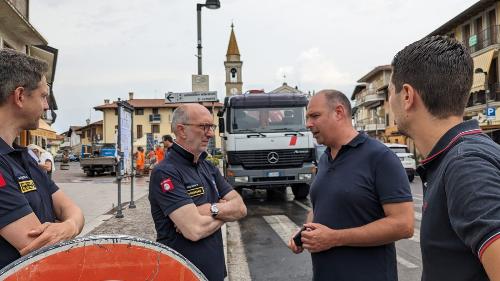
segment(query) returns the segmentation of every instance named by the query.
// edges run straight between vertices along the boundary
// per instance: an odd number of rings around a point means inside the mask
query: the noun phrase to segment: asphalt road
[[[285,196],[276,196],[268,199],[265,192],[247,192],[244,197],[248,210],[248,214],[246,218],[238,222],[228,224],[228,263],[230,280],[312,280],[312,268],[310,254],[306,252],[296,255],[289,251],[286,244],[291,234],[305,221],[310,205],[309,200],[301,201],[294,201],[290,189]],[[422,199],[422,191],[420,179],[417,177],[411,185],[415,206],[415,235],[410,239],[396,242],[399,281],[415,281],[420,280],[421,272],[421,260],[419,240]]]

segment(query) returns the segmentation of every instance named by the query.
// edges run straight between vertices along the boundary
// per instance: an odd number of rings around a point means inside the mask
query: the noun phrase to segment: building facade
[[[165,99],[134,99],[133,93],[129,93],[129,100],[126,101],[134,107],[133,118],[133,145],[135,149],[139,146],[152,149],[155,145],[161,143],[162,135],[170,134],[175,137],[171,130],[171,123],[173,111],[183,103],[165,103]],[[118,108],[116,102],[110,102],[110,100],[105,100],[103,105],[94,107],[95,110],[102,111],[103,115],[102,134],[103,138],[102,143],[117,143],[116,132],[118,128]],[[218,124],[217,112],[222,109],[223,105],[217,102],[203,102],[202,104],[213,114],[213,123]],[[219,135],[218,128],[215,133],[215,147],[220,147],[221,141]]]
[[[370,136],[379,140],[385,143],[391,143],[406,144],[409,148],[411,152],[416,153],[413,140],[403,135],[399,132],[388,102],[389,95],[388,90],[392,70],[390,65],[383,65],[375,68],[357,81],[359,84],[355,88],[351,97],[354,102],[353,111],[353,120],[356,130],[365,132]]]
[[[455,39],[463,43],[469,50],[474,62],[474,69],[473,84],[471,90],[471,94],[467,104],[464,119],[477,119],[483,131],[498,143],[500,143],[500,71],[499,72],[500,63],[498,58],[500,47],[500,1],[489,0],[487,1],[483,0],[476,3],[435,30],[429,35],[446,35]]]
[[[25,146],[31,143],[47,148],[49,140],[56,139],[56,132],[49,126],[55,121],[56,117],[57,104],[53,92],[54,77],[56,68],[58,51],[54,48],[49,46],[47,41],[31,24],[29,20],[29,0],[0,0],[0,48],[7,48],[16,50],[47,62],[49,66],[49,70],[46,76],[49,85],[50,93],[48,100],[50,109],[43,115],[37,130],[23,131],[17,139],[16,142],[21,145]]]

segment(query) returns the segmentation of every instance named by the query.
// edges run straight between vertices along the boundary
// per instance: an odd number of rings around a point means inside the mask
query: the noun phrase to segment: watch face
[[[210,208],[211,211],[213,215],[214,215],[218,214],[218,210],[219,211],[216,205],[217,204],[212,204]]]

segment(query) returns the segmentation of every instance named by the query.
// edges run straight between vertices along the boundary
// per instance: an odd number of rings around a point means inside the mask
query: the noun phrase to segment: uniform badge
[[[26,181],[20,181],[19,183],[20,189],[22,193],[25,193],[37,190],[36,186],[33,180],[28,180]]]
[[[174,186],[172,182],[171,178],[169,178],[167,179],[162,181],[160,184],[162,191],[163,192],[172,191],[174,188]]]
[[[6,186],[6,184],[5,179],[4,179],[2,174],[0,172],[0,188],[2,188]]]

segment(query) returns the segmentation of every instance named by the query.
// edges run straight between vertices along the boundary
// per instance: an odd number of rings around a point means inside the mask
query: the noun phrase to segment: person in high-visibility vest
[[[164,149],[159,145],[157,146],[156,147],[155,151],[156,159],[157,163],[161,162],[164,158]]]
[[[138,150],[136,154],[136,166],[137,176],[141,176],[143,175],[145,160],[145,155],[144,150],[142,147],[138,147]]]

